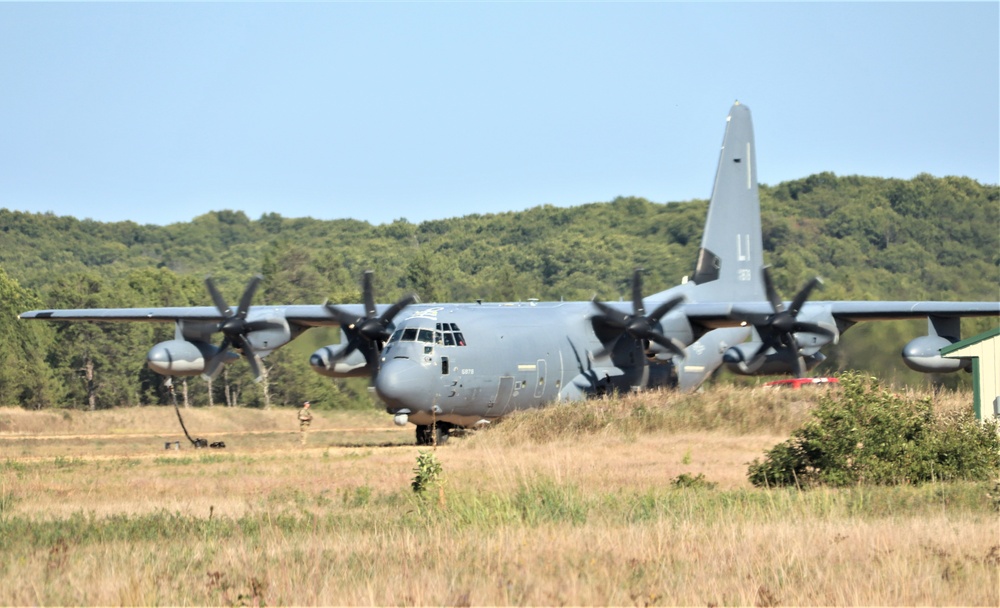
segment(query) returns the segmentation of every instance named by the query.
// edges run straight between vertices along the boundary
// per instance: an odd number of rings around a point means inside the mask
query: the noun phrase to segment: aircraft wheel
[[[446,423],[438,423],[435,425],[416,425],[416,445],[434,445],[432,444],[442,445],[447,442],[449,435],[450,425]]]

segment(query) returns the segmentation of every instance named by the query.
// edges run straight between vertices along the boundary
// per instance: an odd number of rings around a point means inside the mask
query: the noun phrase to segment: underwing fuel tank
[[[159,343],[153,346],[147,354],[147,363],[150,369],[159,374],[167,376],[193,376],[201,374],[205,370],[206,362],[216,355],[219,348],[205,342],[175,339]],[[229,352],[225,362],[228,363],[239,358],[237,354]]]
[[[971,360],[964,358],[948,358],[940,356],[940,349],[952,345],[953,341],[945,337],[932,335],[927,335],[916,338],[908,343],[904,347],[901,354],[905,364],[911,369],[923,373],[951,373],[962,369],[971,370]]]

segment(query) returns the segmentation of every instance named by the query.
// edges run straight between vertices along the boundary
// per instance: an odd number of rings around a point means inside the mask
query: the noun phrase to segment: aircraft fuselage
[[[593,327],[594,308],[586,302],[532,304],[449,305],[420,307],[399,323],[381,355],[381,367],[375,382],[376,390],[398,422],[425,425],[436,421],[468,426],[490,421],[518,410],[537,407],[553,401],[582,399],[584,395],[665,384],[669,381],[669,365],[651,364],[634,340],[623,341],[610,356],[594,357],[604,347]]]

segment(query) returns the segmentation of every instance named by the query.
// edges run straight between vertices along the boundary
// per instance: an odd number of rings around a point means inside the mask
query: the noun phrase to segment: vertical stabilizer
[[[700,251],[693,280],[697,285],[697,299],[702,301],[717,300],[767,300],[759,274],[764,265],[756,159],[751,114],[748,107],[736,101],[729,114]]]

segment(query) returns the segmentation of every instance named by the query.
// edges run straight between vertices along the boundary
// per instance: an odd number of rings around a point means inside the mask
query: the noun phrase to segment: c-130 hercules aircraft
[[[773,287],[768,267],[764,265],[755,151],[750,109],[738,102],[730,109],[703,238],[693,277],[677,286],[643,298],[640,270],[633,277],[631,302],[536,302],[505,304],[467,303],[417,304],[411,295],[391,305],[375,305],[370,272],[364,276],[362,305],[251,306],[260,277],[252,278],[235,309],[229,307],[210,279],[205,280],[215,307],[43,310],[24,312],[20,318],[56,321],[139,321],[176,323],[175,339],[154,345],[147,355],[149,368],[166,376],[216,375],[223,364],[237,358],[229,349],[237,349],[260,377],[260,358],[285,345],[310,327],[341,325],[341,343],[319,349],[309,360],[314,371],[328,377],[371,376],[377,393],[398,425],[415,424],[418,444],[444,440],[451,428],[483,425],[515,411],[607,392],[664,386],[693,390],[722,365],[741,375],[790,373],[801,377],[825,358],[819,351],[858,321],[928,318],[928,334],[911,340],[901,351],[905,363],[916,371],[942,373],[967,368],[971,362],[940,357],[939,349],[960,340],[960,318],[1000,315],[1000,302],[934,302],[806,301],[820,279],[812,279],[788,302],[784,302]],[[214,333],[224,334],[219,347],[210,342]]]

